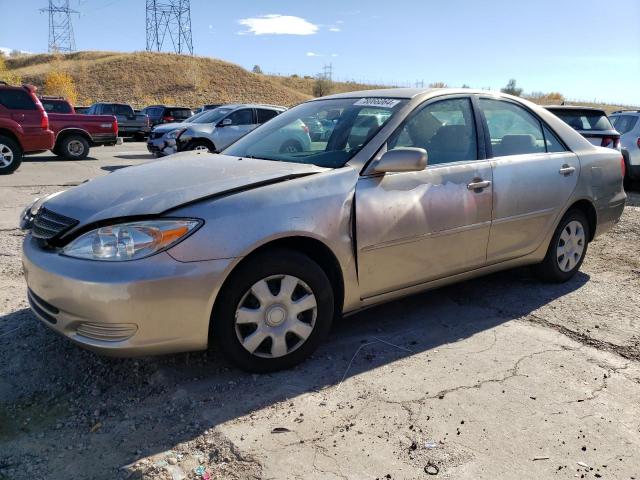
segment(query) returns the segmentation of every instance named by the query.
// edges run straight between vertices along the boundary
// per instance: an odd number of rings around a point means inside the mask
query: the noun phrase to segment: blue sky
[[[285,74],[316,74],[327,63],[332,63],[335,78],[410,85],[417,81],[443,81],[452,86],[464,84],[498,89],[513,77],[525,91],[559,91],[571,99],[594,100],[640,105],[640,0],[545,0],[527,1],[505,0],[394,0],[326,0],[310,2],[286,0],[191,0],[193,41],[196,54],[224,59],[249,68],[258,63],[264,71]],[[71,6],[83,14],[73,18],[77,49],[132,51],[145,49],[145,0],[71,0]],[[47,4],[47,0],[0,0],[3,24],[0,34],[0,47],[15,48],[36,52],[47,51],[47,16],[37,10]]]

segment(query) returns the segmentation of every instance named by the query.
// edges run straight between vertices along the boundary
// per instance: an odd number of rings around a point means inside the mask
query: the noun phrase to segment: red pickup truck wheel
[[[62,140],[59,150],[59,154],[68,159],[76,160],[80,160],[84,159],[88,156],[90,148],[88,141],[82,135],[69,135]]]
[[[3,175],[12,173],[18,168],[22,161],[23,153],[19,145],[11,138],[4,136],[0,136],[0,175]]]

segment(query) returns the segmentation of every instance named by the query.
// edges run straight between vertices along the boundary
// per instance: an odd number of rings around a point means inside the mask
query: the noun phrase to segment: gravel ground
[[[619,226],[591,244],[581,273],[568,284],[550,286],[539,283],[523,268],[459,284],[378,307],[340,321],[325,345],[306,363],[290,371],[261,376],[245,374],[229,366],[215,351],[130,360],[104,358],[77,348],[38,322],[28,310],[19,253],[22,235],[5,216],[0,224],[0,479],[222,478],[227,479],[289,478],[397,479],[436,478],[579,478],[640,479],[640,295],[640,196],[633,193]],[[0,192],[0,210],[12,214],[32,196],[61,189],[59,185],[42,186],[32,174],[37,165],[30,165]],[[72,174],[95,173],[97,165],[114,163],[107,154],[92,164],[75,166]]]

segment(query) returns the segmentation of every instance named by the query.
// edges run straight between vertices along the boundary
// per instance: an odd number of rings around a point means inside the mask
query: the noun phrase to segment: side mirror
[[[223,121],[219,123],[219,126],[229,126],[233,124],[233,123],[232,119],[228,118],[226,118],[222,120]]]
[[[383,154],[379,161],[374,167],[374,171],[378,173],[395,172],[404,172],[421,171],[426,168],[428,155],[425,149],[409,147],[390,150]]]

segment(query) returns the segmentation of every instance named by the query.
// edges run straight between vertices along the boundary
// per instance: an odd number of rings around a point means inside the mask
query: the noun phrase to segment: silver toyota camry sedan
[[[619,151],[594,146],[553,114],[518,97],[467,89],[395,89],[347,93],[309,101],[279,115],[218,154],[188,151],[164,160],[121,170],[41,200],[26,208],[20,222],[27,232],[22,249],[30,306],[43,323],[78,344],[101,353],[128,356],[206,349],[212,343],[240,367],[254,371],[270,371],[289,367],[309,356],[329,331],[334,318],[371,305],[484,274],[523,265],[532,265],[542,279],[554,282],[567,281],[580,269],[590,241],[616,224],[627,200],[622,185],[623,160]],[[325,132],[300,151],[282,150],[274,140],[317,120]]]

